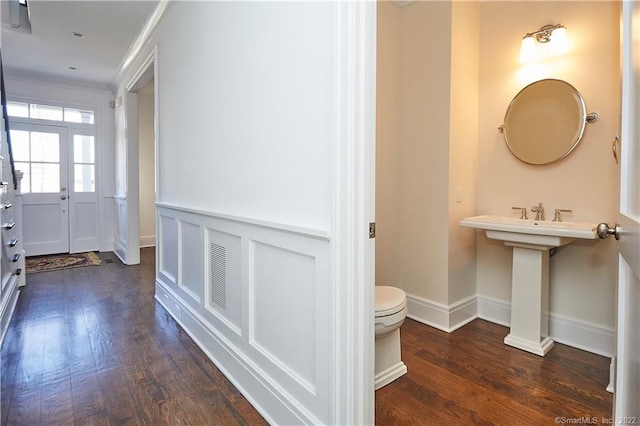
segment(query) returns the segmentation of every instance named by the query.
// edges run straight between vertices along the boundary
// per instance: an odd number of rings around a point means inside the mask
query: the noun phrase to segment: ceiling
[[[1,44],[3,65],[7,74],[28,73],[83,82],[106,87],[115,77],[122,60],[147,19],[159,3],[155,0],[133,1],[108,0],[98,1],[93,0],[69,1],[41,0],[28,0],[31,28],[31,33],[12,29],[10,23],[9,2],[18,0],[0,0],[0,11],[2,23]],[[84,38],[74,37],[73,32],[83,34]]]

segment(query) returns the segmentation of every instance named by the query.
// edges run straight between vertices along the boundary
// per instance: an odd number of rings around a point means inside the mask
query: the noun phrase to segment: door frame
[[[334,387],[333,404],[335,411],[334,424],[373,424],[375,413],[374,377],[375,255],[375,240],[369,236],[369,224],[375,221],[376,53],[377,6],[375,2],[339,2],[337,6],[337,83],[336,87],[337,125],[335,149],[334,196],[334,232],[332,261],[334,273],[335,310],[333,355]]]
[[[117,197],[119,203],[124,204],[125,220],[119,220],[125,229],[120,230],[124,245],[123,250],[113,250],[126,265],[140,264],[140,243],[139,220],[140,215],[139,194],[139,180],[138,93],[153,77],[154,81],[154,137],[155,155],[154,164],[156,188],[155,201],[159,200],[158,187],[158,180],[159,176],[158,167],[158,91],[157,66],[157,46],[154,47],[133,75],[125,86],[123,103],[124,109],[126,133],[125,135],[126,145],[125,149],[126,161],[125,193]]]

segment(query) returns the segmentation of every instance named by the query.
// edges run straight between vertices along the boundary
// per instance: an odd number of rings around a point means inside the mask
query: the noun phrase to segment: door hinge
[[[370,222],[369,225],[369,239],[374,239],[376,235],[376,223],[374,222]]]

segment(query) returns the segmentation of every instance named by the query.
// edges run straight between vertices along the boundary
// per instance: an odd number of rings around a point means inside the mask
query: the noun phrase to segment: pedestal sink
[[[549,277],[549,249],[568,244],[576,239],[595,239],[597,224],[584,222],[560,222],[517,219],[498,216],[484,215],[466,218],[460,222],[461,226],[485,230],[488,238],[503,241],[505,245],[513,247],[511,318],[510,333],[504,338],[504,343],[538,355],[543,356],[553,347],[553,341],[548,335]]]

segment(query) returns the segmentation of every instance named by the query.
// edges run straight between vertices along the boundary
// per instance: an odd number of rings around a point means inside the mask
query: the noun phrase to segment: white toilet
[[[401,289],[389,286],[375,286],[375,386],[376,390],[390,383],[405,374],[408,370],[401,359],[400,328],[406,318],[407,306],[406,293]]]

